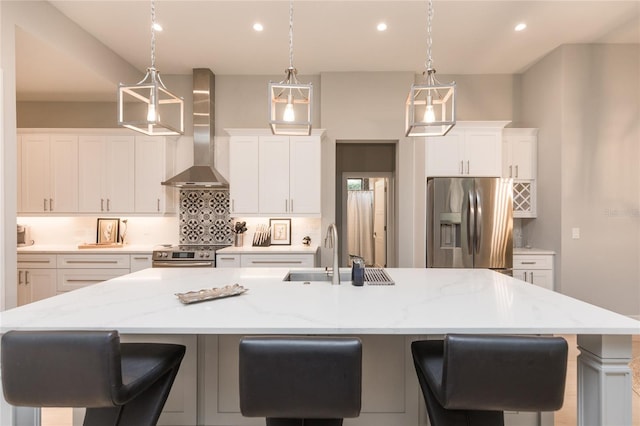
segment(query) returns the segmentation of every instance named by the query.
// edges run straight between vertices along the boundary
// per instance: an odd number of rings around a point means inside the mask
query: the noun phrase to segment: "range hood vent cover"
[[[162,185],[184,188],[228,189],[229,185],[225,178],[215,169],[214,163],[215,110],[214,106],[215,94],[215,76],[210,69],[200,68],[193,70],[193,132],[194,154],[194,165],[175,176],[162,183]]]

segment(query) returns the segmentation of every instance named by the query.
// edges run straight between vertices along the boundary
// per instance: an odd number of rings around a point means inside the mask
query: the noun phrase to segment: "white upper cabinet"
[[[20,173],[20,212],[29,213],[69,213],[78,211],[78,137],[73,135],[24,134],[19,137],[19,156],[21,163],[19,167]]]
[[[426,172],[429,177],[433,176],[444,177],[453,176],[500,177],[502,173],[502,131],[507,122],[459,122],[445,137],[426,137]]]
[[[537,137],[538,129],[532,128],[507,128],[503,130],[503,168],[502,177],[508,178],[528,180],[536,178],[537,158]]]
[[[258,212],[259,168],[259,136],[235,136],[230,138],[229,164],[231,213],[236,215],[243,214],[254,214]]]
[[[174,171],[170,154],[175,152],[175,142],[164,137],[154,136],[135,136],[135,183],[134,196],[136,213],[166,213],[175,211],[176,188],[163,186],[161,182],[171,177]]]
[[[321,133],[308,136],[248,135],[243,135],[241,130],[230,130],[230,181],[231,215],[255,215],[259,214],[295,216],[314,216],[320,214],[321,196]]]
[[[99,213],[125,213],[134,211],[134,165],[135,153],[133,136],[80,136],[79,143],[79,166],[80,212]]]

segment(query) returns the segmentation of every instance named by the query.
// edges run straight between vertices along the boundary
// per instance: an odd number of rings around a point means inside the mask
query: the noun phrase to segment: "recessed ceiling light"
[[[522,31],[527,28],[527,27],[526,23],[520,23],[515,26],[514,30],[518,32]]]
[[[256,23],[253,25],[253,29],[258,32],[264,31],[263,30],[264,28],[262,24],[260,23]]]
[[[158,23],[154,23],[153,25],[153,29],[156,31],[160,31],[159,32],[163,31],[163,30],[162,26]]]
[[[383,22],[380,23],[376,25],[378,26],[376,27],[378,31],[382,32],[387,30],[387,24]]]

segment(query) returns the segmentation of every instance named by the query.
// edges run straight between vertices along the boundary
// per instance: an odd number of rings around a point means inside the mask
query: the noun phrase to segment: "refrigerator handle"
[[[481,202],[480,197],[480,193],[477,191],[475,191],[475,224],[474,222],[475,227],[474,231],[475,237],[475,246],[474,248],[476,253],[478,253],[480,249],[480,243],[482,236],[482,229],[483,223]]]
[[[475,240],[473,232],[475,228],[475,214],[474,199],[473,192],[469,190],[468,195],[467,222],[467,244],[469,255],[473,255],[475,244]]]

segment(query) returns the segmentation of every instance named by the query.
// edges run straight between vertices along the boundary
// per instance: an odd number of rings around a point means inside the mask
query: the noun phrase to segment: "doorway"
[[[394,213],[395,187],[396,141],[338,141],[336,148],[336,221],[340,237],[340,266],[350,266],[350,255],[362,257],[367,267],[394,267],[397,263],[395,257],[395,221]]]

